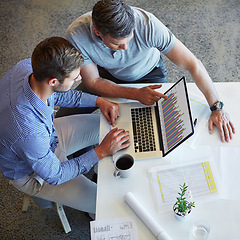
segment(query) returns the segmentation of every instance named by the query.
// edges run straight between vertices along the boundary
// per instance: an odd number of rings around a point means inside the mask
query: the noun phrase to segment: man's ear
[[[55,78],[51,78],[50,80],[49,78],[48,84],[53,87],[54,86],[58,83],[58,80]]]
[[[96,35],[99,36],[100,36],[100,32],[95,28],[93,29]]]

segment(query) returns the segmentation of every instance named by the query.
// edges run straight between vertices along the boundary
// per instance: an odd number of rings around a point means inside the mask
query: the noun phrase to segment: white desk
[[[211,230],[209,240],[233,240],[240,239],[240,200],[225,200],[221,199],[202,202],[196,202],[196,207],[193,211],[189,220],[182,222],[176,220],[173,213],[169,208],[164,211],[158,211],[155,201],[155,196],[150,184],[150,179],[148,173],[149,168],[160,165],[169,158],[173,158],[171,154],[163,159],[153,160],[148,160],[136,161],[135,170],[131,177],[124,179],[118,179],[113,176],[114,168],[111,157],[107,157],[99,162],[96,218],[97,220],[130,216],[136,216],[136,220],[138,228],[139,240],[147,240],[156,239],[152,233],[133,211],[124,201],[123,196],[129,191],[134,193],[149,212],[159,223],[168,234],[175,240],[188,240],[190,230],[194,221],[200,218],[206,219],[210,222]],[[225,107],[235,125],[237,132],[234,136],[234,140],[230,143],[221,143],[218,134],[210,135],[206,132],[199,137],[199,145],[196,150],[197,155],[201,154],[201,148],[214,138],[217,146],[230,147],[240,147],[240,139],[239,135],[240,129],[240,109],[238,105],[240,102],[240,83],[214,83],[222,101],[225,103]],[[100,136],[103,136],[109,129],[107,122],[101,117],[101,123]],[[189,83],[188,88],[189,92],[201,94],[195,84]],[[182,154],[181,156],[187,158],[181,150],[182,146],[180,146],[172,152],[178,151]],[[169,88],[172,84],[168,83],[163,85],[162,92]],[[239,182],[237,182],[236,191],[240,191]],[[235,160],[239,162],[239,171],[240,169],[240,158]],[[215,150],[213,146],[213,155]],[[170,164],[174,164],[173,160]]]

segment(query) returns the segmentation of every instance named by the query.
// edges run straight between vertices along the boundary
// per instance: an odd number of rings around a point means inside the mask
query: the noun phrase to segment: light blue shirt
[[[91,150],[83,155],[65,162],[61,163],[54,153],[53,153],[57,145],[57,138],[53,123],[53,119],[54,105],[65,107],[92,107],[96,106],[96,102],[97,96],[95,96],[70,89],[68,92],[56,93],[52,94],[48,100],[48,106],[41,101],[33,92],[29,84],[29,77],[32,72],[31,59],[26,59],[21,61],[11,68],[3,77],[0,81],[0,90],[1,88],[0,102],[0,169],[4,176],[11,180],[16,180],[26,176],[34,172],[47,182],[54,185],[62,183],[74,178],[80,174],[88,172],[94,164],[98,163],[98,158],[95,151]]]
[[[73,22],[69,27],[66,34],[66,38],[81,52],[84,59],[84,66],[93,62],[109,71],[115,78],[126,81],[132,82],[141,78],[150,72],[156,67],[159,67],[161,59],[160,60],[161,53],[166,54],[175,46],[176,39],[169,29],[163,24],[152,14],[139,8],[133,8],[135,19],[135,28],[133,34],[133,38],[129,41],[127,50],[122,50],[114,51],[105,46],[102,40],[94,33],[92,21],[91,12],[84,14]],[[164,68],[162,72],[166,72]]]

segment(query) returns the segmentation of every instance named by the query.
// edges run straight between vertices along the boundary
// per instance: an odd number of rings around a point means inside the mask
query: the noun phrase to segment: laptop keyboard
[[[133,130],[135,152],[143,152],[156,151],[156,147],[154,135],[153,124],[151,111],[151,107],[146,107],[144,108],[135,108],[131,109],[131,114]]]

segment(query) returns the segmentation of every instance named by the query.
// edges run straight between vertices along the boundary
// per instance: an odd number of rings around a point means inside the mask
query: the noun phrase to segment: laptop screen
[[[156,114],[158,125],[160,128],[160,132],[159,136],[160,140],[160,147],[162,151],[164,156],[170,152],[192,135],[193,135],[194,131],[192,118],[190,108],[189,100],[187,90],[185,77],[182,77],[179,81],[174,84],[171,88],[167,90],[164,94],[168,96],[167,100],[162,98],[157,102],[156,107]]]

